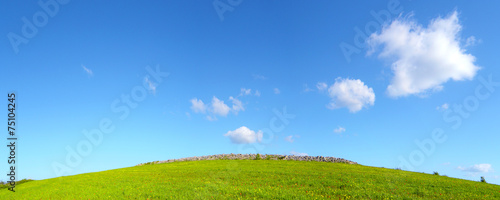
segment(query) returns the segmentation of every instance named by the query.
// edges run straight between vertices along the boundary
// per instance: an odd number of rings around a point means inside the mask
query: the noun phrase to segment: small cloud
[[[285,141],[292,143],[294,142],[293,136],[291,135],[286,137],[285,136]]]
[[[475,164],[475,165],[468,167],[464,167],[458,166],[457,169],[458,169],[465,172],[478,173],[484,173],[493,172],[493,168],[492,168],[491,164]]]
[[[243,126],[233,131],[229,131],[223,136],[229,137],[232,143],[239,144],[246,144],[258,142],[261,142],[263,136],[263,132],[259,130],[260,131],[254,132],[256,131],[251,130],[245,126]]]
[[[82,64],[83,65],[81,65],[84,70],[89,76],[93,76],[93,74],[92,70],[89,69]]]
[[[267,80],[268,78],[262,75],[256,74],[254,74],[252,75],[255,80]]]
[[[436,107],[436,110],[442,111],[443,110],[447,110],[449,107],[450,106],[446,103],[443,104],[443,105]]]
[[[191,106],[191,110],[196,113],[205,113],[206,111],[206,107],[202,100],[198,100],[197,98],[194,98],[190,100],[191,104],[192,104]]]
[[[241,88],[240,93],[239,97],[240,96],[244,96],[252,94],[251,93],[251,89]]]
[[[261,94],[260,91],[256,90],[254,95],[257,96],[259,96],[259,98]]]
[[[347,130],[343,127],[339,126],[339,127],[333,130],[335,134],[336,133],[341,134],[341,133],[346,131]]]
[[[191,119],[191,114],[189,112],[185,112],[185,115],[189,118],[187,119]]]
[[[231,100],[233,105],[232,106],[232,111],[236,113],[234,114],[238,114],[239,111],[243,111],[245,110],[243,106],[241,101],[237,99],[232,97],[231,95],[229,98],[229,100]]]
[[[192,105],[191,106],[191,110],[195,113],[207,113],[206,119],[210,121],[214,121],[218,120],[216,116],[227,116],[230,111],[231,111],[236,115],[241,111],[245,111],[245,109],[242,102],[238,99],[234,97],[230,96],[229,99],[233,105],[230,107],[223,101],[219,99],[215,96],[213,96],[212,101],[210,104],[205,104],[202,100],[195,98],[191,99],[190,101]]]
[[[473,46],[479,43],[481,43],[481,40],[477,40],[474,36],[471,36],[467,38],[465,43],[464,47]]]
[[[306,153],[301,153],[293,151],[291,151],[290,154],[297,156],[308,156],[308,154]]]
[[[274,88],[274,94],[280,94],[280,90],[278,88]]]
[[[223,116],[227,116],[230,110],[229,106],[228,106],[223,102],[225,101],[220,100],[216,97],[214,96],[212,100],[211,108],[210,110],[213,114]]]
[[[364,108],[374,105],[375,99],[375,95],[372,88],[370,88],[366,85],[361,80],[357,79],[351,79],[347,78],[345,79],[338,77],[333,85],[329,87],[328,91],[331,101],[327,108],[332,109],[336,109],[344,107],[348,108],[351,113],[357,112]]]
[[[440,164],[446,166],[447,166],[451,164],[450,162],[446,162],[444,163]]]
[[[316,85],[316,86],[319,91],[323,91],[323,90],[327,89],[328,85],[326,83],[322,82],[318,82]]]
[[[149,81],[149,76],[146,76],[144,79],[145,82],[147,87],[146,89],[148,89],[151,93],[155,94],[156,92],[156,84],[154,84],[150,79]]]
[[[307,92],[315,91],[309,87],[308,84],[304,84],[303,87],[304,88],[303,91],[304,92],[308,93]]]
[[[207,114],[206,119],[210,121],[214,121],[218,120],[217,117],[208,115]]]

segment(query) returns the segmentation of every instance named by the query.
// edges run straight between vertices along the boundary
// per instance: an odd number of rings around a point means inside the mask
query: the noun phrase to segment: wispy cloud
[[[267,80],[268,78],[262,75],[256,74],[254,74],[252,75],[255,80]]]
[[[307,93],[308,92],[315,91],[309,87],[308,84],[304,84],[303,86],[303,90],[302,91]]]
[[[475,36],[471,36],[467,38],[464,46],[465,47],[473,46],[477,44],[482,42],[482,40],[479,40],[474,37]]]
[[[278,88],[274,88],[274,94],[280,94],[280,90]]]
[[[144,79],[144,80],[146,84],[147,88],[151,93],[156,94],[156,84],[155,84],[150,80],[148,76],[147,75]]]
[[[251,89],[242,88],[241,87],[239,96],[244,96],[252,94],[251,93]]]
[[[261,94],[259,90],[256,90],[254,95],[260,97]]]
[[[347,130],[343,127],[340,126],[332,131],[335,133],[341,134],[341,133],[346,131]]]
[[[491,164],[475,164],[475,165],[467,167],[458,166],[457,169],[458,169],[465,172],[478,173],[484,173],[493,172],[493,169]]]
[[[233,105],[232,106],[232,111],[236,113],[234,114],[238,114],[239,111],[243,111],[246,109],[243,106],[242,102],[239,100],[231,96],[230,95],[229,100],[231,100]]]
[[[292,143],[294,142],[293,136],[291,135],[286,137],[285,136],[285,141]]]
[[[327,89],[328,85],[324,82],[318,82],[316,85],[316,86],[319,91],[323,91],[323,90]]]
[[[437,110],[441,111],[446,110],[449,108],[449,105],[446,103],[442,104],[441,106],[437,106],[436,109]]]
[[[290,154],[298,156],[308,156],[308,154],[307,153],[303,153],[292,151],[290,151]]]
[[[93,76],[93,74],[92,70],[89,69],[82,64],[83,65],[81,65],[84,70],[89,76]]]

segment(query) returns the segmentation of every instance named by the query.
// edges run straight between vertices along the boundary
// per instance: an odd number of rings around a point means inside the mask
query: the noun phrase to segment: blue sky
[[[33,1],[4,1],[0,7],[3,38],[0,42],[2,83],[1,93],[16,92],[18,107],[18,178],[44,179],[53,177],[126,167],[149,161],[224,153],[302,154],[341,157],[366,165],[430,173],[434,171],[454,177],[475,180],[484,175],[488,182],[500,184],[499,136],[500,64],[497,53],[499,28],[491,23],[500,17],[496,10],[500,5],[498,1],[382,1],[372,2],[296,1],[289,3],[277,1],[175,1],[131,1],[120,3],[93,1],[42,1],[42,6]],[[0,168],[7,171],[7,162],[0,162]],[[5,147],[0,149],[0,155],[9,155]],[[83,132],[95,133],[89,139]]]

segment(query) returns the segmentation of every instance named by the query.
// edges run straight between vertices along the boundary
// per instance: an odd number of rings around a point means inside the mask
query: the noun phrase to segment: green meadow
[[[410,172],[399,170],[338,163],[273,160],[204,160],[145,165],[43,180],[30,181],[17,186],[15,194],[4,188],[0,192],[0,199],[500,199],[500,186],[496,185],[429,174]]]

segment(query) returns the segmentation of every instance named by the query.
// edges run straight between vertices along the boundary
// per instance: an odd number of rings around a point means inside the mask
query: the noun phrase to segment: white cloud
[[[207,120],[212,121],[216,121],[217,119],[217,117],[208,115],[206,117]]]
[[[216,97],[214,96],[212,100],[211,109],[210,111],[214,114],[217,115],[223,116],[227,116],[230,110],[229,106],[228,106],[223,102],[225,101],[220,100]]]
[[[321,91],[325,90],[328,86],[326,83],[322,82],[318,82],[316,85],[317,89],[320,91]]]
[[[343,79],[339,77],[335,81],[333,85],[329,87],[328,92],[331,98],[331,102],[327,107],[330,109],[335,109],[345,107],[347,107],[351,113],[359,112],[363,107],[367,107],[373,105],[375,100],[375,95],[372,88],[370,88],[364,84],[361,80],[357,79]]]
[[[144,80],[146,84],[147,88],[145,89],[148,89],[151,93],[155,94],[156,92],[156,84],[154,84],[151,80],[150,81],[148,76],[147,75]]]
[[[240,100],[232,96],[229,97],[230,102],[231,100],[232,106],[230,107],[221,100],[219,99],[215,96],[213,96],[212,101],[210,104],[204,104],[202,100],[195,98],[191,99],[190,101],[192,105],[191,106],[191,110],[196,113],[207,113],[206,119],[210,121],[214,121],[218,120],[216,116],[227,116],[230,111],[231,111],[236,115],[241,111],[245,111],[245,108]]]
[[[239,144],[246,144],[250,143],[261,142],[263,136],[263,132],[259,130],[257,133],[255,131],[251,130],[244,126],[241,127],[233,131],[229,131],[223,136],[229,137],[232,143]]]
[[[232,97],[231,95],[229,98],[230,101],[231,99],[233,106],[232,104],[232,109],[235,113],[236,115],[239,111],[243,111],[245,110],[243,106],[241,101],[237,99]]]
[[[308,156],[308,154],[306,153],[301,153],[293,151],[291,151],[290,154],[297,156]]]
[[[384,46],[378,57],[392,59],[391,69],[394,75],[389,86],[387,88],[388,95],[394,97],[413,95],[424,95],[429,92],[442,90],[444,83],[451,79],[455,81],[470,80],[475,76],[479,67],[474,65],[475,57],[470,54],[465,53],[465,49],[461,48],[459,33],[462,28],[459,23],[457,11],[455,11],[448,16],[444,18],[439,17],[432,20],[428,26],[424,27],[409,18],[399,18],[393,21],[391,24],[385,25],[380,33],[373,33],[367,41],[372,48],[367,54],[372,54],[377,46]]]
[[[474,36],[471,36],[467,38],[465,44],[465,46],[463,47],[473,46],[479,43],[481,43],[481,40],[477,40]]]
[[[87,68],[82,64],[83,65],[81,65],[84,70],[89,76],[93,76],[93,74],[92,70],[91,70]]]
[[[253,78],[257,80],[267,80],[268,78],[262,75],[257,74],[253,74]]]
[[[278,88],[274,88],[274,93],[276,94],[280,94],[280,90]]]
[[[447,110],[449,107],[450,106],[446,103],[443,104],[443,105],[436,107],[436,110],[441,110],[439,111],[443,110]]]
[[[492,168],[491,164],[475,164],[475,165],[468,167],[464,167],[458,166],[457,169],[458,169],[465,172],[480,173],[480,172],[483,173],[493,172],[493,168]]]
[[[260,96],[261,95],[260,91],[256,90],[255,92],[255,96]]]
[[[251,89],[241,88],[241,91],[239,96],[241,96],[250,95],[251,93]]]
[[[304,84],[303,87],[303,89],[304,87],[303,92],[310,92],[314,90],[312,89],[307,85],[309,84]]]
[[[340,126],[332,131],[336,132],[334,133],[339,133],[339,134],[346,131],[347,130],[343,127]]]
[[[293,136],[291,135],[286,137],[285,136],[285,141],[292,143],[294,142]]]
[[[206,107],[204,103],[203,104],[202,100],[198,100],[197,98],[194,98],[190,100],[191,104],[192,104],[191,109],[193,112],[198,113],[205,113],[206,111]]]

